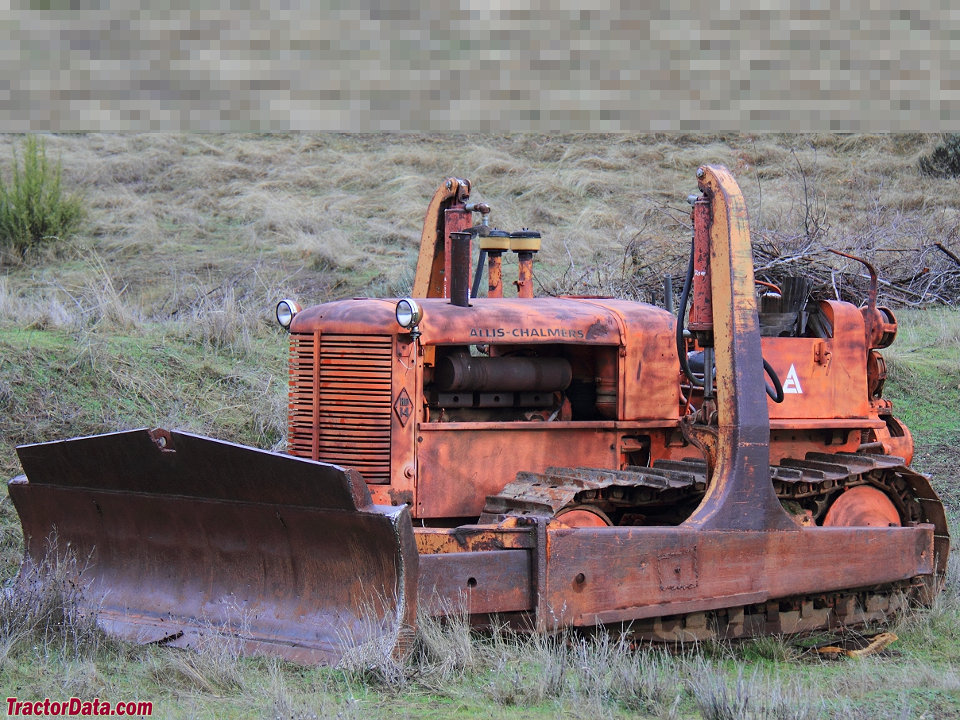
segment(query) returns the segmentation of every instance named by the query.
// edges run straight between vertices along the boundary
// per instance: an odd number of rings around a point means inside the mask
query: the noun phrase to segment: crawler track
[[[850,627],[888,620],[912,602],[928,603],[945,573],[949,538],[944,511],[926,476],[909,469],[899,457],[870,454],[808,453],[804,459],[786,459],[770,468],[771,479],[783,506],[801,525],[821,524],[830,504],[846,489],[864,484],[881,489],[897,508],[903,525],[929,523],[935,526],[936,571],[934,577],[920,577],[892,585],[781,599],[757,605],[639,621],[630,628],[640,638],[667,641],[794,633],[841,627]],[[651,467],[629,467],[623,470],[587,468],[549,468],[545,473],[521,473],[498,494],[488,497],[480,523],[498,522],[511,516],[539,515],[553,517],[571,508],[596,508],[617,525],[679,525],[700,502],[708,483],[706,463],[702,460],[691,459],[680,461],[658,461]]]

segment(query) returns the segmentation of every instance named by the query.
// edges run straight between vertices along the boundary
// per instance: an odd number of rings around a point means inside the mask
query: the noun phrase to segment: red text
[[[42,700],[30,701],[21,700],[16,697],[7,697],[7,713],[8,717],[21,716],[41,717],[46,716],[82,716],[94,717],[113,716],[144,717],[152,715],[153,706],[152,702],[141,701],[137,702],[122,702],[113,703],[95,698],[90,702],[73,696],[68,700],[58,701],[47,698]]]

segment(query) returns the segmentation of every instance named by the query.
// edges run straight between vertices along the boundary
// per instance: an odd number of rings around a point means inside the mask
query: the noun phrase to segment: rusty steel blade
[[[55,536],[58,555],[69,547],[83,566],[88,600],[104,630],[134,641],[189,645],[205,634],[220,632],[239,638],[246,651],[271,653],[299,662],[336,662],[349,648],[370,641],[397,646],[415,620],[418,557],[407,507],[374,506],[362,477],[355,471],[185,433],[139,430],[18,447],[25,475],[10,481],[10,493],[21,520],[30,559],[42,562],[50,536]]]

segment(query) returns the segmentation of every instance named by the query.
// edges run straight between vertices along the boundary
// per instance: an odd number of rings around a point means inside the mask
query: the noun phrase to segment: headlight
[[[279,324],[285,329],[289,329],[295,315],[301,311],[301,306],[293,300],[285,299],[277,303],[276,312],[276,317]]]
[[[412,299],[407,298],[399,301],[396,307],[396,320],[401,327],[408,329],[415,327],[421,321],[423,313],[419,305]]]

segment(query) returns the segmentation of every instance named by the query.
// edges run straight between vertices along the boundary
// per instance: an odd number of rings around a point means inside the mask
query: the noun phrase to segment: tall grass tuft
[[[437,617],[430,614],[422,608],[419,609],[413,651],[412,661],[423,680],[428,680],[434,685],[462,679],[467,672],[479,664],[477,640],[471,628],[469,612],[465,600],[445,609],[445,617]]]
[[[598,715],[605,706],[618,705],[630,711],[659,716],[669,716],[678,703],[681,692],[677,679],[678,667],[672,658],[663,651],[633,649],[629,635],[615,636],[604,630],[590,637],[576,637],[569,647],[576,680],[574,695],[582,706],[595,708]]]
[[[896,633],[907,641],[911,638],[918,639],[925,643],[936,646],[947,641],[960,642],[960,558],[954,550],[948,558],[946,578],[942,589],[936,596],[930,606],[917,608],[900,617],[895,629]],[[955,524],[950,528],[952,537],[956,537],[958,529]]]
[[[25,137],[22,154],[22,165],[15,148],[13,152],[12,176],[9,184],[0,177],[0,248],[17,260],[22,260],[31,249],[64,237],[76,230],[84,216],[84,205],[77,195],[65,193],[61,185],[61,166],[59,160],[55,165],[47,160],[44,140],[33,135]]]
[[[796,678],[786,682],[778,678],[767,677],[755,670],[747,677],[743,665],[738,665],[736,678],[731,679],[721,667],[700,659],[688,682],[703,720],[765,720],[774,718],[778,720],[812,720],[821,717],[825,708],[822,699],[805,691]]]
[[[244,687],[243,667],[241,663],[241,641],[212,624],[189,650],[171,649],[169,653],[153,658],[151,670],[158,685],[219,695],[239,691]]]
[[[338,632],[338,640],[343,653],[336,667],[341,673],[349,686],[360,686],[369,685],[385,690],[397,692],[406,688],[412,680],[413,668],[405,639],[409,637],[407,628],[401,629],[399,639],[384,631],[382,618],[384,614],[383,608],[390,608],[393,602],[374,594],[361,603],[358,623],[345,627]]]
[[[503,706],[540,705],[547,701],[577,709],[580,716],[593,718],[615,715],[619,710],[657,717],[674,717],[682,697],[682,687],[678,679],[681,666],[663,652],[634,649],[628,636],[613,636],[605,630],[589,636],[570,631],[552,635],[508,636],[509,644],[500,646],[499,652],[487,662],[494,671],[486,693],[496,703]]]
[[[44,654],[56,654],[65,658],[86,658],[96,652],[103,637],[96,624],[95,613],[89,610],[85,601],[86,588],[81,580],[84,567],[71,552],[59,556],[55,551],[57,541],[52,537],[48,542],[48,552],[40,564],[25,560],[20,573],[15,581],[0,591],[0,666],[12,655],[33,648],[41,649]]]

